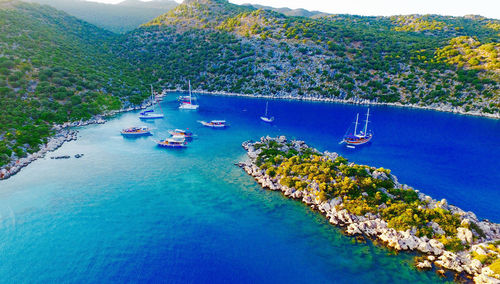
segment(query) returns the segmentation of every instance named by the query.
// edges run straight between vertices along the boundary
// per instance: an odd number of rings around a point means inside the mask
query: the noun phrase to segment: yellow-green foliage
[[[479,260],[482,264],[488,265],[493,264],[496,262],[500,261],[500,249],[497,247],[495,243],[491,243],[486,246],[482,245],[481,244],[481,248],[488,254],[478,254],[477,252],[473,251],[471,253],[472,258]]]
[[[462,36],[451,39],[448,45],[442,48],[436,49],[435,56],[436,60],[440,62],[445,62],[449,64],[456,64],[460,67],[475,69],[491,70],[495,72],[500,72],[500,63],[499,59],[500,43],[488,43],[482,44],[477,40],[471,37],[466,36]]]
[[[426,235],[430,237],[436,234],[428,224],[430,221],[437,223],[444,231],[446,235],[453,236],[457,233],[457,228],[460,224],[460,220],[458,216],[452,215],[449,211],[438,208],[434,209],[423,208],[418,200],[411,203],[407,203],[400,201],[391,204],[381,212],[383,217],[388,223],[389,227],[404,231],[415,227],[417,230],[417,235],[422,236]]]
[[[500,259],[497,259],[496,261],[492,263],[489,267],[495,274],[500,275]]]
[[[487,262],[489,258],[489,256],[484,254],[478,254],[474,252],[473,255],[472,253],[473,258],[478,260],[483,264]]]
[[[500,23],[498,22],[490,22],[492,21],[488,22],[485,26],[488,28],[492,29],[496,31],[499,31],[500,29]]]
[[[241,13],[234,17],[226,19],[225,21],[220,24],[217,28],[223,30],[231,32],[235,32],[240,35],[247,36],[260,35],[261,38],[271,36],[271,32],[265,32],[265,29],[270,26],[271,22],[267,19],[266,15],[266,11],[260,9],[251,12],[247,12]]]
[[[364,165],[348,164],[346,158],[338,157],[333,161],[327,157],[316,154],[309,148],[303,149],[295,155],[287,157],[288,153],[280,152],[281,145],[272,140],[267,145],[261,144],[256,145],[261,151],[257,160],[261,162],[261,167],[271,176],[279,176],[282,185],[299,190],[313,191],[320,200],[338,197],[342,198],[344,208],[355,215],[363,215],[369,212],[375,214],[380,213],[382,218],[393,228],[404,231],[413,228],[417,228],[417,235],[432,237],[436,235],[429,223],[434,222],[440,226],[448,237],[446,244],[450,249],[457,250],[461,248],[461,243],[457,243],[455,236],[460,225],[460,218],[446,210],[439,208],[431,209],[427,208],[425,203],[419,200],[418,195],[413,189],[394,188],[394,183],[390,178],[390,171],[386,169],[376,169]],[[390,179],[374,179],[371,174],[375,171],[385,172]],[[380,209],[381,204],[385,204],[385,209]],[[389,197],[387,192],[394,197]]]
[[[500,254],[500,249],[495,245],[496,244],[490,243],[487,248],[490,250],[491,250]]]
[[[369,212],[372,213],[377,213],[377,208],[372,206],[373,205],[368,204],[367,200],[362,198],[363,197],[359,197],[355,199],[354,200],[344,199],[344,208],[348,210],[350,212],[357,215],[364,215]]]
[[[442,236],[440,240],[440,242],[444,245],[446,250],[453,252],[456,252],[464,250],[464,247],[461,241],[461,240],[456,237],[446,238],[448,237]]]
[[[416,31],[414,32],[433,30],[442,30],[446,25],[445,23],[434,20],[429,20],[425,19],[425,16],[411,15],[406,16],[396,16],[391,18],[394,24],[397,25],[393,30],[400,31]]]

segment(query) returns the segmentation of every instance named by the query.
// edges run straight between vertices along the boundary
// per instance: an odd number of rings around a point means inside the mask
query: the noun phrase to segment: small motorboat
[[[163,139],[165,140],[156,141],[157,145],[161,147],[172,148],[183,148],[187,147],[187,142],[186,142],[184,137],[183,136],[179,136],[175,135],[177,136],[172,136],[171,138]]]
[[[266,107],[264,116],[262,116],[259,118],[263,121],[268,123],[272,123],[274,120],[274,115],[273,117],[269,117],[268,114],[268,102],[266,102]]]
[[[181,129],[177,129],[173,130],[170,130],[167,132],[173,136],[182,136],[186,138],[191,138],[193,137],[193,133],[189,131]]]
[[[227,122],[224,120],[213,120],[209,122],[203,121],[199,121],[201,124],[207,127],[216,128],[224,128],[228,126]]]
[[[132,127],[124,129],[122,129],[121,134],[125,136],[137,136],[152,135],[149,128],[144,126],[140,126],[142,127]]]

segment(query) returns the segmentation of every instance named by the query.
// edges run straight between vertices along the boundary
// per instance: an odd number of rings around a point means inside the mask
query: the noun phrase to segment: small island
[[[445,269],[456,272],[458,277],[472,278],[475,283],[500,283],[500,225],[486,220],[479,220],[474,213],[465,211],[448,203],[445,199],[438,201],[404,184],[400,184],[395,176],[387,169],[355,164],[335,153],[321,152],[309,146],[303,141],[287,140],[285,136],[275,138],[263,137],[258,142],[248,141],[241,144],[248,154],[249,160],[238,164],[264,188],[282,192],[286,197],[298,199],[326,216],[330,223],[344,228],[346,234],[376,240],[397,251],[416,251],[422,254],[414,259],[418,269],[432,269],[434,265],[439,273],[444,273]]]

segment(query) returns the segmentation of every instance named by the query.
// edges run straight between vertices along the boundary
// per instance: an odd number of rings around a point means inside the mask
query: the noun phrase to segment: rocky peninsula
[[[336,153],[321,152],[307,145],[304,141],[288,140],[283,136],[275,138],[263,137],[258,142],[248,141],[242,144],[248,155],[248,160],[238,164],[264,188],[275,191],[280,191],[287,197],[299,200],[323,214],[331,224],[342,227],[347,235],[363,237],[373,240],[397,251],[414,251],[421,254],[415,258],[415,265],[420,269],[431,269],[435,267],[438,273],[444,274],[446,270],[455,272],[457,277],[470,279],[477,283],[500,283],[500,225],[486,220],[479,220],[476,215],[449,204],[445,199],[438,201],[419,191],[399,182],[390,170],[351,163]]]

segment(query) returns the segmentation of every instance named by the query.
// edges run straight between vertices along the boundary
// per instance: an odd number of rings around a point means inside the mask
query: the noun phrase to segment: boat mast
[[[266,108],[265,113],[265,117],[267,117],[268,111],[268,102],[266,102]]]
[[[358,112],[356,120],[355,125],[354,135],[356,135],[357,131],[357,127],[358,123],[359,114]]]
[[[366,120],[365,124],[364,135],[366,135],[367,131],[367,127],[369,116],[369,107],[366,115]]]
[[[153,92],[153,88],[152,84],[150,84],[151,90],[151,98],[153,111],[155,108],[155,104]]]
[[[190,104],[192,104],[191,93],[190,79],[188,82],[189,88],[189,92]]]

